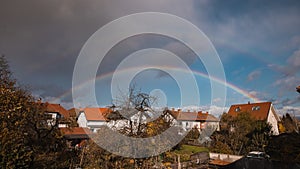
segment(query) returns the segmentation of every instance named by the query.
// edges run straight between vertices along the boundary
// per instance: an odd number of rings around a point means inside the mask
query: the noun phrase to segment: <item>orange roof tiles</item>
[[[182,121],[195,121],[197,118],[197,113],[195,112],[179,112],[176,119]]]
[[[106,121],[107,119],[105,118],[107,114],[111,112],[112,111],[108,108],[86,108],[84,109],[83,110],[83,111],[85,115],[87,120],[94,121]]]
[[[210,114],[208,114],[206,120],[207,121],[209,121],[214,122],[212,121],[216,122],[220,120],[214,116]]]
[[[87,134],[91,134],[91,131],[87,128],[78,127],[75,127],[71,128],[60,128],[61,132],[65,135],[80,135]]]
[[[78,127],[74,127],[72,128],[60,128],[60,130],[65,138],[68,139],[89,139],[90,134],[92,134],[92,132],[87,128]]]
[[[179,110],[180,111],[176,111],[172,110],[171,109],[170,114],[175,117],[175,119],[182,121],[220,121],[217,118],[210,114],[207,113],[209,112],[203,113],[201,112],[203,111],[195,112],[183,112]]]
[[[238,113],[244,112],[248,112],[254,119],[259,120],[266,120],[268,116],[269,111],[271,107],[272,102],[263,102],[259,103],[252,103],[242,104],[232,105],[229,110],[228,113],[230,115],[234,117],[235,117],[239,114]]]
[[[47,103],[42,104],[45,106],[46,110],[46,112],[49,112],[58,113],[64,116],[65,118],[69,118],[69,112],[59,104],[55,104],[46,102]]]
[[[226,161],[217,159],[214,159],[210,161],[209,164],[223,166],[230,164],[231,162]]]

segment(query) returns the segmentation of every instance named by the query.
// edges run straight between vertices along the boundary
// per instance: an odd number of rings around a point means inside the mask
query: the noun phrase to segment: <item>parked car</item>
[[[270,157],[270,156],[263,152],[255,151],[251,151],[251,153],[250,151],[246,157],[249,158],[256,158],[265,159],[269,159]]]

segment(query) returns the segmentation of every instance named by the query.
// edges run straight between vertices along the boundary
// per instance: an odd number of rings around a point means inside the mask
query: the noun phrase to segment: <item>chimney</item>
[[[173,111],[176,109],[172,108],[172,112]]]
[[[250,104],[250,101],[248,101],[248,104]]]

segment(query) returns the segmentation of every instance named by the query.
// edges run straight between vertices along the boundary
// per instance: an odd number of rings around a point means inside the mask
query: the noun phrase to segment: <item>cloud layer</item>
[[[25,1],[3,0],[0,4],[0,53],[5,54],[17,79],[23,83],[31,85],[34,93],[38,93],[43,97],[57,97],[71,89],[73,68],[80,49],[91,35],[102,26],[113,20],[125,15],[140,12],[164,12],[180,16],[192,22],[204,32],[215,46],[224,65],[228,81],[248,91],[264,100],[274,100],[281,106],[300,106],[298,95],[295,91],[295,87],[300,85],[300,29],[300,1],[251,1],[247,2],[229,1],[199,1],[195,0],[183,1],[179,0],[149,1],[131,0],[121,1],[101,0],[97,1],[93,0],[80,1],[76,0],[55,0],[49,1],[29,0]],[[177,53],[182,59],[194,68],[200,71],[205,71],[203,66],[195,65],[195,56],[185,47],[176,41],[163,39],[153,36],[142,36],[125,40],[116,46],[108,55],[99,73],[111,72],[124,57],[136,50],[148,47],[160,47]],[[242,100],[241,96],[229,95],[228,97],[236,101]],[[70,96],[68,99],[62,98],[61,102],[71,102]],[[156,77],[165,77],[163,73]]]

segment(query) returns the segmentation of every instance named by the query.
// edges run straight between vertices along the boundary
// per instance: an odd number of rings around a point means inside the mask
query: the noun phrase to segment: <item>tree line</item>
[[[1,124],[0,129],[0,168],[63,168],[68,165],[69,161],[71,161],[74,155],[67,150],[63,137],[56,125],[49,126],[47,120],[49,119],[45,113],[45,107],[40,104],[37,104],[34,98],[29,91],[28,88],[19,85],[17,81],[13,76],[11,71],[10,71],[8,63],[4,56],[0,56],[0,120]]]
[[[272,160],[280,161],[285,162],[300,162],[300,136],[296,119],[292,118],[288,113],[281,118],[281,122],[279,122],[279,128],[280,134],[277,136],[272,135],[271,129],[271,125],[264,121],[260,121],[256,120],[247,112],[242,112],[237,115],[237,117],[233,117],[226,113],[222,113],[220,120],[220,130],[213,133],[212,137],[212,142],[210,147],[210,151],[220,153],[240,155],[245,155],[251,151],[260,151],[265,152],[270,155]]]

